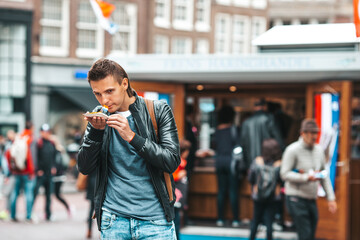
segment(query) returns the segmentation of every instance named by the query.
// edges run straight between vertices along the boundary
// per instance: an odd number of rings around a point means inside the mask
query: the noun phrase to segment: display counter
[[[218,190],[216,172],[214,165],[214,158],[206,158],[204,159],[198,159],[197,163],[190,178],[188,202],[189,207],[188,214],[189,218],[196,218],[217,219],[217,194]],[[253,209],[251,195],[251,186],[245,177],[239,187],[239,201],[240,219],[243,220],[252,218],[252,211]],[[225,209],[225,215],[226,219],[232,219],[230,203],[227,199]]]

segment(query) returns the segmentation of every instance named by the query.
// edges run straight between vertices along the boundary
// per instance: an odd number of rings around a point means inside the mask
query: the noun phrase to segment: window
[[[216,0],[217,5],[218,4],[225,5],[231,5],[231,0]]]
[[[291,20],[291,25],[300,25],[301,24],[300,19],[296,18]]]
[[[194,15],[193,8],[193,0],[174,0],[173,5],[174,3],[173,16],[173,28],[177,30],[192,31],[193,27],[193,13]]]
[[[267,1],[265,0],[252,0],[252,7],[256,9],[266,9],[267,5]]]
[[[170,0],[156,0],[155,3],[155,10],[154,25],[158,27],[167,28],[171,27],[170,26]]]
[[[84,58],[94,58],[103,56],[104,36],[104,32],[97,20],[89,1],[85,0],[80,0],[78,7],[78,12],[77,17],[78,15],[77,27],[78,31],[77,46],[76,53],[77,57]]]
[[[250,7],[250,0],[233,0],[234,5],[240,7]]]
[[[252,40],[253,40],[266,31],[266,18],[262,17],[253,17],[252,22]],[[253,47],[252,51],[255,52],[256,52],[256,47]]]
[[[229,53],[230,51],[230,39],[229,37],[231,28],[230,23],[231,25],[230,19],[230,15],[226,14],[218,14],[217,16],[216,14],[215,29],[215,53]]]
[[[42,0],[42,11],[41,13],[42,17],[40,21],[41,28],[40,39],[40,55],[47,56],[56,56],[63,57],[68,56],[69,34],[69,0]]]
[[[319,24],[318,19],[314,18],[310,18],[312,19],[309,19],[309,24],[318,24],[318,22]]]
[[[271,20],[269,28],[271,29],[272,27],[279,26],[283,25],[283,21],[280,19],[279,18]]]
[[[196,3],[196,21],[195,26],[196,30],[202,32],[206,32],[210,31],[210,18],[211,8],[211,4],[210,0],[197,0]]]
[[[208,54],[209,52],[209,41],[206,39],[198,39],[196,42],[196,46],[195,53],[200,54]]]
[[[0,104],[0,111],[3,112],[12,111],[13,107],[13,101],[11,101],[11,97],[25,97],[26,93],[26,43],[27,45],[26,36],[26,26],[22,24],[4,23],[0,21],[0,90],[1,102],[5,104],[9,104],[8,106]]]
[[[249,28],[249,18],[245,16],[235,15],[233,19],[233,27],[232,31],[233,35],[232,44],[232,53],[236,54],[245,53],[249,52],[249,41],[248,43],[249,35],[248,36]]]
[[[174,37],[172,41],[172,53],[175,54],[191,54],[192,52],[192,42],[190,38],[180,37]]]
[[[115,3],[116,8],[112,15],[114,21],[119,27],[119,32],[118,32],[112,36],[112,52],[131,54],[136,54],[137,50],[137,8],[136,4],[130,4],[119,2]]]
[[[154,53],[157,54],[168,54],[169,52],[169,40],[167,36],[160,35],[156,35],[154,39]]]

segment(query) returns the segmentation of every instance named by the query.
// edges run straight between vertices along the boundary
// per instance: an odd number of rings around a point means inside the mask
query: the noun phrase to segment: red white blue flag
[[[328,156],[328,160],[327,164],[326,169],[329,175],[333,188],[335,183],[336,170],[336,166],[338,155],[339,126],[339,116],[340,118],[339,109],[339,94],[324,93],[322,94],[315,94],[315,119],[320,128],[320,132],[318,142],[324,149]]]
[[[353,0],[354,19],[354,22],[356,30],[356,36],[359,37],[360,37],[360,0]]]
[[[115,9],[115,5],[99,0],[90,0],[90,3],[98,20],[100,25],[107,31],[111,34],[113,35],[114,34],[119,30],[119,26],[110,21],[110,17],[112,13]]]

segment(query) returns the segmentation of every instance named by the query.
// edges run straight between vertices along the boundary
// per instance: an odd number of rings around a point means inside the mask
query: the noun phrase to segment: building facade
[[[5,135],[8,129],[14,129],[17,131],[21,131],[25,125],[25,121],[31,119],[30,106],[30,96],[31,64],[30,60],[31,54],[31,37],[32,27],[33,5],[32,1],[27,1],[0,1],[0,134]]]
[[[353,22],[353,0],[315,0],[311,1],[307,0],[269,0],[269,27],[280,25],[289,25],[312,24],[341,23],[346,23]]]
[[[63,129],[73,125],[73,130],[61,131],[66,139],[79,129],[83,128],[82,123],[81,113],[93,107],[96,103],[86,80],[86,73],[94,60],[100,57],[111,55],[124,56],[131,56],[137,54],[236,54],[249,53],[253,50],[251,46],[251,41],[266,30],[268,4],[267,0],[240,1],[208,0],[152,0],[146,1],[140,0],[106,1],[115,5],[116,8],[110,19],[119,26],[119,31],[112,36],[101,28],[88,0],[34,0],[33,3],[38,7],[34,9],[32,30],[32,85],[31,96],[32,103],[31,116],[37,128],[44,122],[48,122],[53,126]],[[70,95],[70,88],[74,89]]]

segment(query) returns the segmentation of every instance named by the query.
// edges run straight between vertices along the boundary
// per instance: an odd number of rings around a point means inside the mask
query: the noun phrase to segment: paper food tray
[[[95,113],[91,113],[87,112],[88,113],[83,114],[84,116],[89,117],[101,117],[107,119],[108,119],[108,116],[106,114],[99,112]]]

